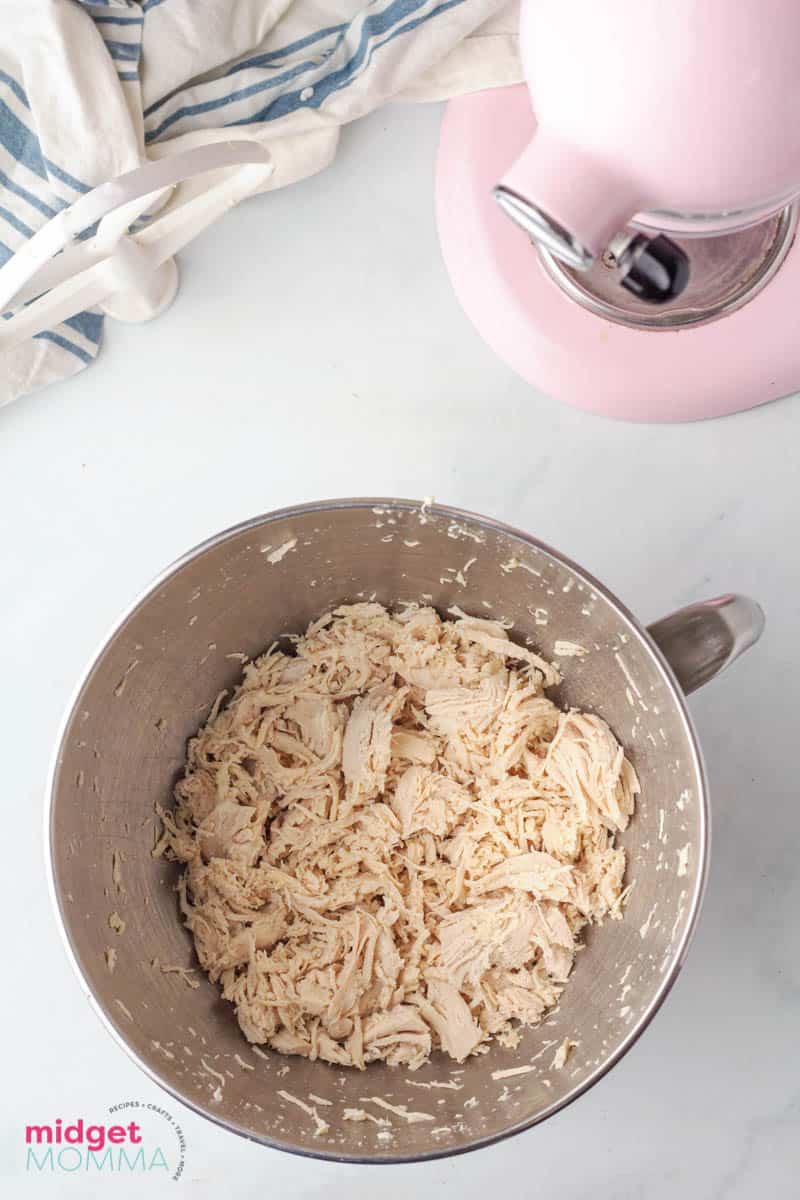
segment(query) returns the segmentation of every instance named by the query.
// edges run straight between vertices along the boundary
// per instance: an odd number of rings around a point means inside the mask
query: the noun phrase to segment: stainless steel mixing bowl
[[[237,1133],[292,1152],[358,1162],[394,1162],[447,1155],[490,1143],[548,1117],[601,1078],[645,1028],[676,979],[696,921],[708,860],[708,808],[702,762],[682,692],[712,676],[761,633],[759,608],[740,596],[695,605],[646,631],[605,588],[575,565],[523,533],[462,511],[392,500],[359,500],[314,504],[257,518],[209,540],[168,570],[124,616],[90,667],[68,715],[52,772],[48,833],[52,893],[70,956],[95,1009],[110,1031],[148,1075],[191,1108]],[[195,967],[192,944],[177,915],[175,867],[151,855],[158,828],[153,802],[168,805],[189,737],[204,719],[215,696],[240,676],[239,654],[253,655],[337,604],[373,596],[387,606],[411,599],[514,621],[514,634],[553,658],[557,639],[583,646],[586,656],[561,658],[564,680],[555,699],[602,714],[628,749],[643,785],[637,815],[622,839],[634,885],[623,920],[590,930],[559,1007],[514,1050],[497,1046],[457,1068],[441,1055],[416,1074],[375,1064],[363,1073],[251,1050],[216,988],[198,970],[191,989],[179,974],[161,972],[160,965]],[[373,1096],[433,1119],[411,1122],[372,1103]],[[391,1126],[343,1119],[347,1107],[390,1120]],[[564,1037],[577,1043],[563,1069],[550,1065]],[[327,1128],[288,1097],[315,1108]],[[113,912],[126,924],[119,934],[108,924]],[[109,948],[117,952],[113,974],[106,959]]]

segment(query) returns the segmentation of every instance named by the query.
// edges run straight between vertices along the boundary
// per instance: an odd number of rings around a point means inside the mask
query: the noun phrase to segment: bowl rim
[[[127,606],[91,656],[70,695],[59,725],[45,785],[43,848],[48,889],[59,932],[68,959],[90,1005],[112,1038],[150,1080],[195,1114],[251,1142],[305,1158],[361,1165],[392,1165],[445,1159],[488,1147],[542,1123],[584,1095],[617,1065],[644,1033],[670,993],[683,966],[696,931],[708,878],[711,822],[707,774],[699,741],[683,692],[670,665],[644,625],[604,584],[567,556],[518,527],[471,511],[426,500],[380,497],[353,497],[309,502],[277,509],[243,520],[201,541],[169,564]],[[187,1097],[132,1047],[108,1010],[96,998],[69,931],[67,913],[57,885],[53,827],[59,771],[68,729],[84,689],[113,640],[133,616],[166,583],[187,566],[230,539],[281,520],[321,512],[379,507],[434,516],[477,526],[493,533],[509,536],[554,559],[599,594],[642,643],[658,668],[679,716],[688,745],[698,788],[699,829],[696,880],[688,903],[686,924],[652,1000],[607,1058],[580,1083],[534,1115],[521,1118],[500,1131],[475,1138],[456,1147],[435,1147],[416,1154],[348,1154],[331,1150],[302,1147],[271,1135],[254,1133]]]

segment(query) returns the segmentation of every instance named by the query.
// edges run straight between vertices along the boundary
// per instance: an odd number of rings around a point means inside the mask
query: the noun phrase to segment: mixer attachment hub
[[[663,304],[678,297],[686,288],[689,278],[689,259],[685,252],[673,241],[662,234],[650,237],[642,233],[628,233],[612,240],[601,259],[603,266],[617,272],[620,285],[640,299],[650,304]]]
[[[669,236],[631,226],[613,238],[602,255],[585,267],[572,266],[550,251],[538,238],[532,238],[548,274],[572,299],[595,314],[616,323],[648,329],[672,329],[708,323],[734,311],[754,297],[773,278],[794,241],[799,210],[796,202],[757,224],[743,229],[702,236]]]

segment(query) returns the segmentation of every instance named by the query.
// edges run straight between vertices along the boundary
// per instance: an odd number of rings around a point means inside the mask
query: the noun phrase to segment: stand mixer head
[[[523,376],[554,395],[600,412],[644,420],[690,419],[732,412],[793,391],[800,385],[800,354],[786,347],[785,339],[797,340],[797,322],[787,321],[787,299],[796,308],[800,255],[794,248],[800,193],[800,5],[791,0],[572,0],[522,0],[520,46],[530,97],[518,86],[452,101],[445,116],[438,168],[438,218],[444,257],[460,300],[484,337]],[[680,331],[679,356],[662,331]]]
[[[620,293],[620,288],[645,304],[668,305],[675,318],[664,323],[686,323],[688,299],[693,321],[709,319],[754,295],[791,243],[796,221],[795,202],[800,189],[800,8],[790,0],[670,0],[604,0],[603,5],[580,0],[527,0],[521,11],[520,46],[526,74],[535,98],[537,131],[493,191],[500,206],[543,250],[552,274],[576,296],[613,318],[649,323],[647,311]],[[580,88],[564,84],[568,78],[580,80]]]

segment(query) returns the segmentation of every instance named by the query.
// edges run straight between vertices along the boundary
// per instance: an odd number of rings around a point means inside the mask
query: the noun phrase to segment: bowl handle
[[[692,604],[661,619],[648,627],[648,632],[670,665],[685,693],[690,694],[716,676],[745,651],[757,642],[763,632],[765,620],[761,607],[753,600],[742,595],[729,594]]]

